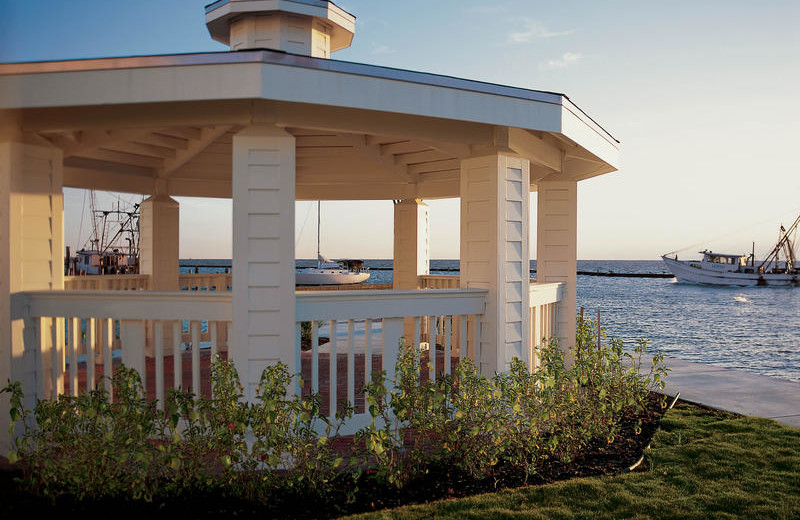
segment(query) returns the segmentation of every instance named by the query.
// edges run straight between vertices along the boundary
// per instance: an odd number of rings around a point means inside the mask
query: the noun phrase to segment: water
[[[601,323],[609,335],[620,339],[631,346],[636,338],[647,339],[651,347],[661,350],[666,356],[696,362],[743,370],[800,382],[800,288],[774,287],[726,288],[677,283],[671,278],[629,278],[578,275],[578,308],[584,307],[586,316],[595,318],[600,310]],[[629,273],[667,273],[662,261],[578,261],[578,271]],[[391,260],[367,260],[366,265],[371,268],[370,284],[392,283]],[[431,260],[431,274],[457,275],[458,260]],[[230,260],[211,261],[199,260],[194,264],[209,264],[215,262],[219,267],[201,268],[201,272],[221,270],[230,265]],[[298,261],[298,266],[313,266],[315,261]]]

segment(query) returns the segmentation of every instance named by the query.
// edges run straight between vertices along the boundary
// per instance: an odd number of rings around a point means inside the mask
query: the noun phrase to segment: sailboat
[[[662,255],[662,260],[679,281],[702,284],[726,286],[800,286],[800,261],[796,258],[792,236],[800,223],[800,215],[787,230],[781,225],[777,242],[764,261],[755,262],[755,250],[751,255],[718,253],[706,250],[700,252],[703,256],[701,261],[681,261],[672,253]]]
[[[318,200],[317,245],[317,267],[300,269],[296,273],[296,285],[341,285],[361,283],[367,280],[371,276],[364,267],[364,262],[360,260],[344,260],[336,262],[330,260],[321,253],[320,246],[320,223],[321,219],[320,212],[321,204]]]

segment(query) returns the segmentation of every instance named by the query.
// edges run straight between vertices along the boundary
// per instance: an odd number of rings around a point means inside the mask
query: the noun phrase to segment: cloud
[[[583,55],[577,53],[565,52],[560,59],[555,59],[549,60],[545,63],[541,65],[541,68],[553,70],[554,69],[564,69],[573,65],[579,62]]]
[[[394,53],[394,49],[382,44],[377,44],[373,43],[371,51],[372,54],[380,55]]]
[[[544,26],[541,22],[528,19],[524,21],[525,27],[524,31],[514,32],[510,33],[507,39],[508,43],[517,44],[529,42],[536,39],[543,39],[564,36],[574,33],[574,30],[558,31],[553,31]]]

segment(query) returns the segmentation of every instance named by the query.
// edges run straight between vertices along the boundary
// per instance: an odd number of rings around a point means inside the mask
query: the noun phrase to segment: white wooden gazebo
[[[123,362],[144,370],[146,359],[181,347],[166,331],[182,320],[208,323],[211,349],[227,350],[247,388],[252,389],[265,365],[278,359],[300,370],[299,321],[369,323],[365,348],[381,346],[389,375],[398,338],[419,342],[435,323],[447,348],[475,358],[484,374],[503,370],[514,356],[535,364],[532,348],[546,337],[557,337],[565,349],[575,343],[577,182],[617,169],[617,141],[564,95],[328,59],[331,52],[351,45],[355,18],[332,3],[320,0],[221,0],[205,8],[210,36],[231,46],[231,52],[0,64],[0,380],[22,379],[32,398],[64,390],[66,360],[85,355],[101,363],[121,344]],[[326,200],[396,200],[395,208],[394,290],[295,293],[295,200]],[[149,196],[141,208],[142,291],[80,290],[64,276],[63,187],[138,193]],[[232,198],[233,215],[232,291],[180,291],[178,244],[178,205],[173,196]],[[426,198],[461,198],[460,278],[428,277]],[[537,280],[529,280],[530,191],[537,191]],[[163,365],[156,361],[157,392],[163,397]],[[66,377],[71,392],[78,391],[76,370]],[[95,381],[94,364],[88,363],[87,386]],[[0,417],[7,422],[7,397],[2,397]],[[341,348],[351,353],[353,341],[347,338]],[[424,320],[430,317],[455,316],[455,320]],[[381,337],[369,339],[375,323]],[[333,376],[337,358],[328,363]]]

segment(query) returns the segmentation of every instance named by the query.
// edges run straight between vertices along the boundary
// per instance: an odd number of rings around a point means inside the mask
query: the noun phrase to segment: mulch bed
[[[348,505],[344,486],[325,498],[298,495],[275,496],[269,503],[253,503],[205,492],[187,496],[165,503],[123,502],[110,500],[101,502],[79,502],[60,498],[56,504],[50,504],[47,500],[18,492],[14,479],[20,477],[20,472],[0,457],[0,518],[25,516],[34,517],[38,514],[58,514],[61,518],[80,515],[109,518],[253,518],[323,518],[490,492],[503,488],[542,484],[578,477],[586,477],[627,472],[631,466],[639,461],[659,426],[665,410],[660,405],[660,396],[652,393],[648,410],[637,416],[630,415],[624,419],[620,433],[610,445],[604,439],[589,446],[584,452],[569,463],[550,461],[538,468],[537,473],[525,482],[518,474],[500,468],[495,479],[476,480],[449,467],[431,467],[426,477],[411,482],[399,490],[380,486],[367,474],[360,480],[355,498]],[[634,430],[638,420],[642,420],[642,432],[637,435]],[[638,466],[637,471],[646,468],[646,462]],[[352,490],[352,481],[346,484]]]

